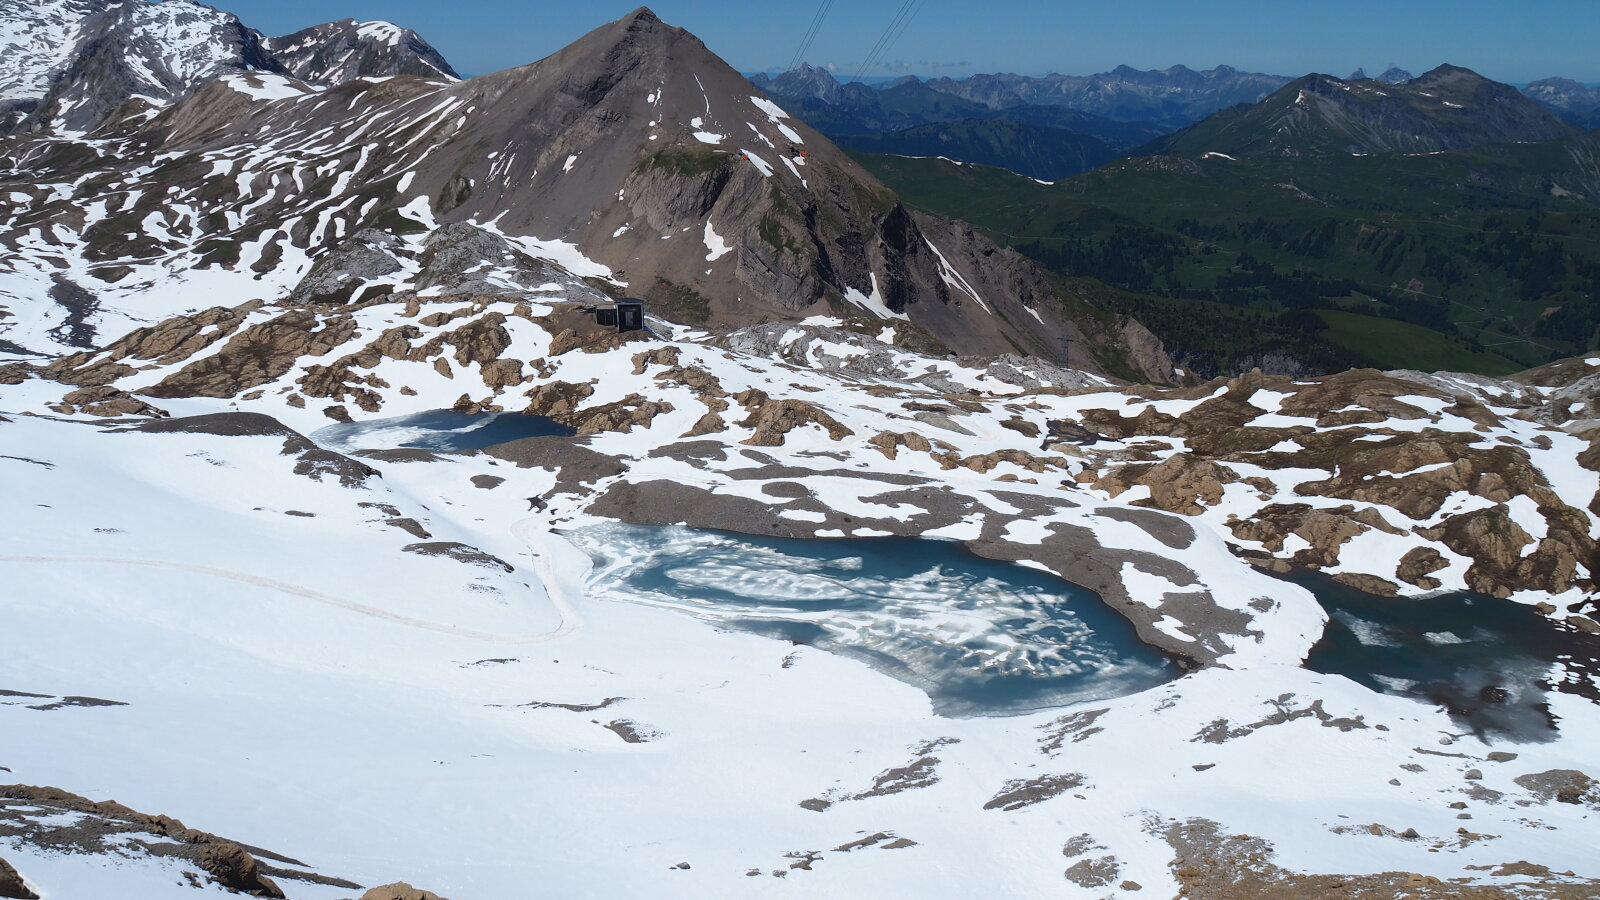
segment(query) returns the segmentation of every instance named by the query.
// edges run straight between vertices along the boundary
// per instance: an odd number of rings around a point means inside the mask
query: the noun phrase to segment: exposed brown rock
[[[1146,405],[1136,417],[1125,417],[1115,410],[1086,410],[1082,415],[1082,425],[1096,434],[1114,440],[1121,440],[1131,436],[1166,436],[1174,434],[1179,427],[1178,418],[1157,411],[1152,407]]]
[[[645,400],[644,396],[634,393],[617,402],[583,410],[567,417],[562,421],[576,428],[580,436],[610,431],[629,432],[635,427],[648,427],[658,415],[671,412],[675,409],[670,403]]]
[[[142,393],[152,397],[232,397],[246,390],[264,385],[284,375],[305,358],[323,356],[353,338],[356,326],[352,316],[340,315],[324,318],[306,310],[295,310],[240,331],[218,352],[188,365]]]
[[[1015,431],[1029,438],[1038,438],[1042,432],[1038,425],[1017,416],[1000,423],[1002,427]]]
[[[424,542],[409,544],[402,548],[404,552],[425,556],[444,557],[465,564],[501,570],[508,573],[515,571],[514,567],[502,560],[473,547],[457,542]]]
[[[404,882],[398,882],[393,884],[372,888],[362,895],[358,900],[447,900],[432,892],[418,889]]]
[[[1528,774],[1516,777],[1514,782],[1543,802],[1555,802],[1574,805],[1585,805],[1600,809],[1600,783],[1582,771],[1565,769]]]
[[[786,434],[796,428],[808,424],[814,424],[826,430],[831,440],[839,441],[855,433],[827,413],[808,402],[790,399],[771,401],[758,391],[747,391],[735,398],[749,406],[744,398],[749,394],[753,400],[758,393],[762,397],[748,417],[738,424],[742,427],[754,428],[756,433],[741,443],[753,446],[784,446]]]
[[[1549,900],[1593,900],[1600,895],[1600,885],[1550,875],[1547,868],[1524,862],[1514,867],[1518,874],[1536,879],[1504,885],[1469,885],[1414,873],[1395,872],[1361,875],[1297,873],[1275,864],[1276,850],[1262,838],[1240,834],[1228,834],[1216,823],[1200,818],[1169,824],[1165,836],[1176,852],[1171,867],[1181,887],[1177,896],[1186,900],[1324,900],[1335,897],[1356,900],[1523,900],[1528,897]],[[1404,839],[1407,833],[1378,828],[1376,835]]]
[[[1260,543],[1275,554],[1285,550],[1285,539],[1292,534],[1312,544],[1295,553],[1291,560],[1294,564],[1319,568],[1337,565],[1343,545],[1368,530],[1368,526],[1359,523],[1348,514],[1354,510],[1348,506],[1338,511],[1324,510],[1303,504],[1276,504],[1263,507],[1252,519],[1231,521],[1228,525],[1238,539]]]
[[[1336,582],[1366,593],[1379,596],[1393,597],[1398,595],[1398,589],[1394,584],[1386,580],[1375,576],[1359,573],[1340,573],[1333,576]]]
[[[674,346],[664,346],[636,354],[632,357],[633,375],[643,375],[649,365],[656,365],[669,368],[680,366],[680,349]]]
[[[522,370],[522,361],[510,359],[498,359],[482,365],[481,374],[486,387],[496,392],[523,384],[526,379]]]
[[[166,365],[181,362],[218,341],[231,336],[249,315],[264,306],[258,299],[234,308],[216,307],[188,316],[178,316],[150,327],[135,330],[100,351],[76,354],[57,360],[48,370],[61,381],[82,386],[104,385],[138,371],[124,361],[131,360]]]
[[[1449,564],[1436,549],[1429,547],[1416,547],[1407,552],[1401,559],[1396,572],[1396,577],[1401,581],[1426,590],[1435,590],[1442,586],[1442,582],[1429,576],[1434,572],[1447,568]]]
[[[986,454],[964,457],[953,451],[935,454],[934,458],[946,470],[963,467],[984,475],[1004,463],[1010,463],[1036,473],[1066,469],[1071,462],[1063,457],[1038,457],[1026,452],[1013,449],[1005,449]],[[921,443],[927,443],[925,438]]]
[[[78,413],[110,418],[128,416],[146,416],[154,418],[167,417],[168,413],[126,392],[106,386],[81,388],[66,395],[61,403],[49,407],[54,411],[67,415]]]
[[[881,432],[867,442],[884,454],[889,460],[897,459],[898,448],[904,447],[915,452],[928,453],[932,451],[932,446],[926,438],[919,434],[912,432]]]
[[[530,415],[541,415],[553,418],[571,425],[569,419],[576,414],[579,404],[594,394],[594,387],[589,384],[583,384],[557,381],[545,383],[531,389],[526,393],[529,403],[524,412]]]
[[[260,897],[283,898],[284,894],[271,879],[263,875],[255,858],[238,845],[213,835],[185,826],[182,822],[167,816],[153,816],[140,813],[113,801],[96,802],[56,788],[12,785],[0,787],[0,799],[19,800],[47,808],[69,810],[112,822],[111,831],[140,831],[164,837],[191,848],[184,854],[211,875],[220,885],[229,890]]]
[[[1326,377],[1308,385],[1295,388],[1292,396],[1284,400],[1280,410],[1284,415],[1318,418],[1319,427],[1339,427],[1337,418],[1340,414],[1330,412],[1359,406],[1378,417],[1360,417],[1369,422],[1385,419],[1403,419],[1410,420],[1431,418],[1425,410],[1394,398],[1406,396],[1419,396],[1454,402],[1455,396],[1424,384],[1393,378],[1375,370],[1356,369]]]
[[[1224,494],[1224,485],[1239,481],[1238,474],[1225,466],[1187,453],[1177,453],[1158,465],[1134,464],[1111,470],[1094,485],[1115,498],[1137,484],[1150,487],[1151,497],[1136,504],[1188,515],[1198,515],[1220,502]]]
[[[505,329],[506,316],[499,312],[490,312],[456,329],[439,336],[439,340],[455,348],[454,359],[457,365],[465,367],[475,362],[481,366],[498,360],[511,343],[510,333]]]
[[[690,430],[680,437],[686,438],[697,437],[722,432],[727,429],[727,422],[717,413],[708,412],[700,418]]]
[[[0,897],[9,900],[39,900],[39,895],[28,889],[19,873],[6,861],[0,858]]]
[[[1469,589],[1506,598],[1517,588],[1515,575],[1523,549],[1534,541],[1510,516],[1504,505],[1450,518],[1439,526],[1420,532],[1425,538],[1442,542],[1453,551],[1473,559],[1474,563],[1464,577]]]

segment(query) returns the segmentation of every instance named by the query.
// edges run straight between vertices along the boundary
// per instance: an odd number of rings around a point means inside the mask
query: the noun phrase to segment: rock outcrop
[[[96,802],[56,788],[12,785],[0,787],[0,817],[13,818],[12,808],[19,802],[30,807],[76,814],[87,819],[58,834],[55,829],[24,818],[19,823],[24,842],[42,828],[51,831],[49,844],[74,847],[80,852],[110,853],[108,840],[120,834],[162,839],[154,845],[146,845],[146,853],[182,858],[201,869],[226,890],[258,897],[279,898],[286,896],[276,883],[264,874],[256,858],[234,842],[188,827],[172,817],[140,813],[113,801]],[[6,896],[32,897],[32,893],[14,893]],[[0,870],[0,885],[5,874]]]
[[[16,869],[3,859],[0,859],[0,898],[8,898],[8,900],[39,900],[39,895],[29,889]]]
[[[432,892],[416,888],[404,882],[397,883],[372,888],[362,895],[358,900],[448,900]]]

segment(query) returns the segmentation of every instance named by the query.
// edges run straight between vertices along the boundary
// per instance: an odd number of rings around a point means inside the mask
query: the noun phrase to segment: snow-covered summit
[[[265,44],[274,57],[294,76],[311,83],[331,85],[362,77],[405,75],[459,80],[459,76],[441,54],[414,31],[386,21],[359,22],[346,19],[312,27],[285,36],[268,39]]]
[[[16,63],[0,63],[0,83],[10,110],[3,123],[8,129],[24,124],[71,132],[89,131],[129,99],[138,98],[160,106],[185,95],[201,83],[231,71],[282,71],[261,47],[259,35],[242,25],[236,16],[189,0],[165,0],[161,3],[119,2],[112,0],[33,0],[0,9],[0,41],[22,49]]]
[[[0,5],[0,134],[20,128],[79,133],[90,131],[130,99],[137,99],[158,108],[182,98],[212,80],[229,73],[286,73],[313,84],[333,84],[359,77],[404,74],[455,79],[455,74],[443,57],[414,32],[386,22],[356,23],[350,20],[319,26],[282,38],[269,39],[242,23],[235,15],[189,0],[163,0],[155,3],[114,0],[19,0]]]

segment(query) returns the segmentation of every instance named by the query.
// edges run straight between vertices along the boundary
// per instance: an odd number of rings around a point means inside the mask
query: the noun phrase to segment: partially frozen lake
[[[1549,690],[1559,689],[1596,699],[1593,659],[1600,658],[1600,638],[1559,627],[1527,605],[1477,594],[1446,593],[1414,598],[1384,598],[1363,593],[1322,576],[1304,573],[1293,579],[1314,592],[1331,616],[1326,636],[1313,650],[1306,665],[1315,671],[1345,676],[1372,689],[1441,705],[1475,732],[1528,741],[1552,740],[1557,734],[1546,703]]]
[[[593,596],[672,609],[720,625],[813,646],[864,661],[883,672],[924,689],[941,715],[1008,715],[1134,693],[1179,677],[1179,668],[1163,654],[1138,640],[1133,627],[1092,593],[1030,568],[978,558],[954,542],[888,538],[801,540],[758,537],[685,528],[608,524],[577,530],[565,535],[596,560],[589,587]]]
[[[472,414],[443,410],[435,410],[411,415],[331,425],[317,430],[309,436],[315,443],[343,452],[362,450],[413,449],[463,452],[530,437],[574,435],[574,430],[545,417],[510,413],[486,413]]]

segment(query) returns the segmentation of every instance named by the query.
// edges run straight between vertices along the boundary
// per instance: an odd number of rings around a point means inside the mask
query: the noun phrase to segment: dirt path
[[[513,526],[512,533],[527,546],[534,557],[533,566],[562,622],[550,632],[523,636],[503,635],[417,619],[274,579],[220,568],[178,562],[107,557],[71,557],[0,555],[0,562],[57,565],[111,565],[176,570],[219,578],[265,588],[402,626],[501,645],[525,645],[551,642],[571,635],[583,629],[582,620],[553,570],[549,543],[554,537],[534,519],[526,519]]]

